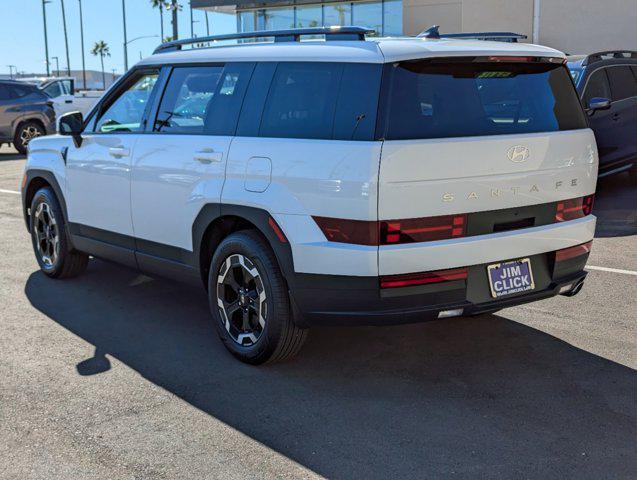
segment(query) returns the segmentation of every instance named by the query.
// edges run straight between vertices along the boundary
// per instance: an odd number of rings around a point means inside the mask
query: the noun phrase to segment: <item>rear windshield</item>
[[[442,60],[412,61],[387,66],[388,86],[381,113],[381,136],[387,139],[419,139],[547,132],[587,128],[586,119],[568,70],[562,65],[539,62],[533,63],[454,61]]]

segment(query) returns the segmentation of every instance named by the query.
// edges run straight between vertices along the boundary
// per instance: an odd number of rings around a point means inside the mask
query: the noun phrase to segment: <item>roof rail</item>
[[[462,33],[453,33],[441,34],[438,25],[434,25],[416,36],[422,38],[438,39],[442,38],[461,39],[468,39],[489,40],[515,42],[522,39],[527,39],[526,35],[519,34],[512,32],[484,32]]]
[[[607,51],[597,52],[589,55],[583,60],[582,65],[584,66],[604,60],[603,56],[604,57],[610,57],[618,59],[625,58],[637,58],[637,51],[623,50],[613,50]]]
[[[365,40],[365,34],[375,33],[375,30],[363,27],[349,26],[334,26],[330,27],[320,27],[279,30],[270,30],[238,33],[199,37],[172,41],[163,43],[154,50],[153,54],[170,51],[181,50],[182,46],[227,40],[234,40],[273,37],[275,42],[299,42],[301,36],[312,35],[325,35],[326,40],[359,41]]]

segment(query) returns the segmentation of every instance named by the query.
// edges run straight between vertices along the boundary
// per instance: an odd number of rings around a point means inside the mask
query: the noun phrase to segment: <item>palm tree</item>
[[[174,40],[178,39],[178,13],[182,8],[182,7],[177,0],[169,0],[169,3],[166,8],[171,11],[172,15],[172,36]]]
[[[104,56],[110,56],[110,50],[107,44],[103,40],[95,43],[93,48],[90,53],[95,56],[100,56],[103,85],[103,89],[106,90],[106,85],[104,67]]]
[[[159,10],[160,15],[161,33],[161,37],[159,38],[164,38],[164,30],[163,11],[165,7],[166,9],[168,5],[167,0],[150,0],[152,8],[158,8]]]

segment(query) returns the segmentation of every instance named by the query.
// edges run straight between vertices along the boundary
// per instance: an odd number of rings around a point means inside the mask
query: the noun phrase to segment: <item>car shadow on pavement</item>
[[[0,162],[2,161],[17,160],[21,160],[25,159],[25,156],[17,153],[0,153]]]
[[[137,273],[100,261],[92,261],[86,274],[74,280],[54,281],[37,272],[30,275],[24,291],[37,310],[95,347],[93,358],[77,358],[67,367],[89,376],[112,368],[106,355],[116,358],[147,379],[224,423],[321,475],[332,478],[444,478],[452,476],[476,478],[628,478],[637,473],[634,442],[637,437],[637,373],[631,369],[572,346],[548,334],[495,315],[394,327],[314,329],[302,353],[292,362],[260,367],[244,366],[229,355],[215,335],[204,293],[167,280],[140,281]]]
[[[595,237],[613,237],[637,235],[637,185],[632,181],[627,173],[623,173],[606,177],[598,180],[595,203],[593,212],[598,218]]]

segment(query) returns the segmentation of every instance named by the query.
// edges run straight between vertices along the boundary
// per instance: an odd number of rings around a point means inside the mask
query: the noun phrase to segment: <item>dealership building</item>
[[[637,23],[637,0],[414,0],[344,1],[280,0],[255,1],[247,0],[190,0],[193,8],[236,16],[236,30],[240,32],[339,25],[353,25],[370,27],[383,36],[414,35],[434,24],[441,25],[441,33],[492,31],[509,31],[526,35],[529,42],[547,45],[572,54],[587,53],[604,50],[637,50],[637,38],[635,27]]]

